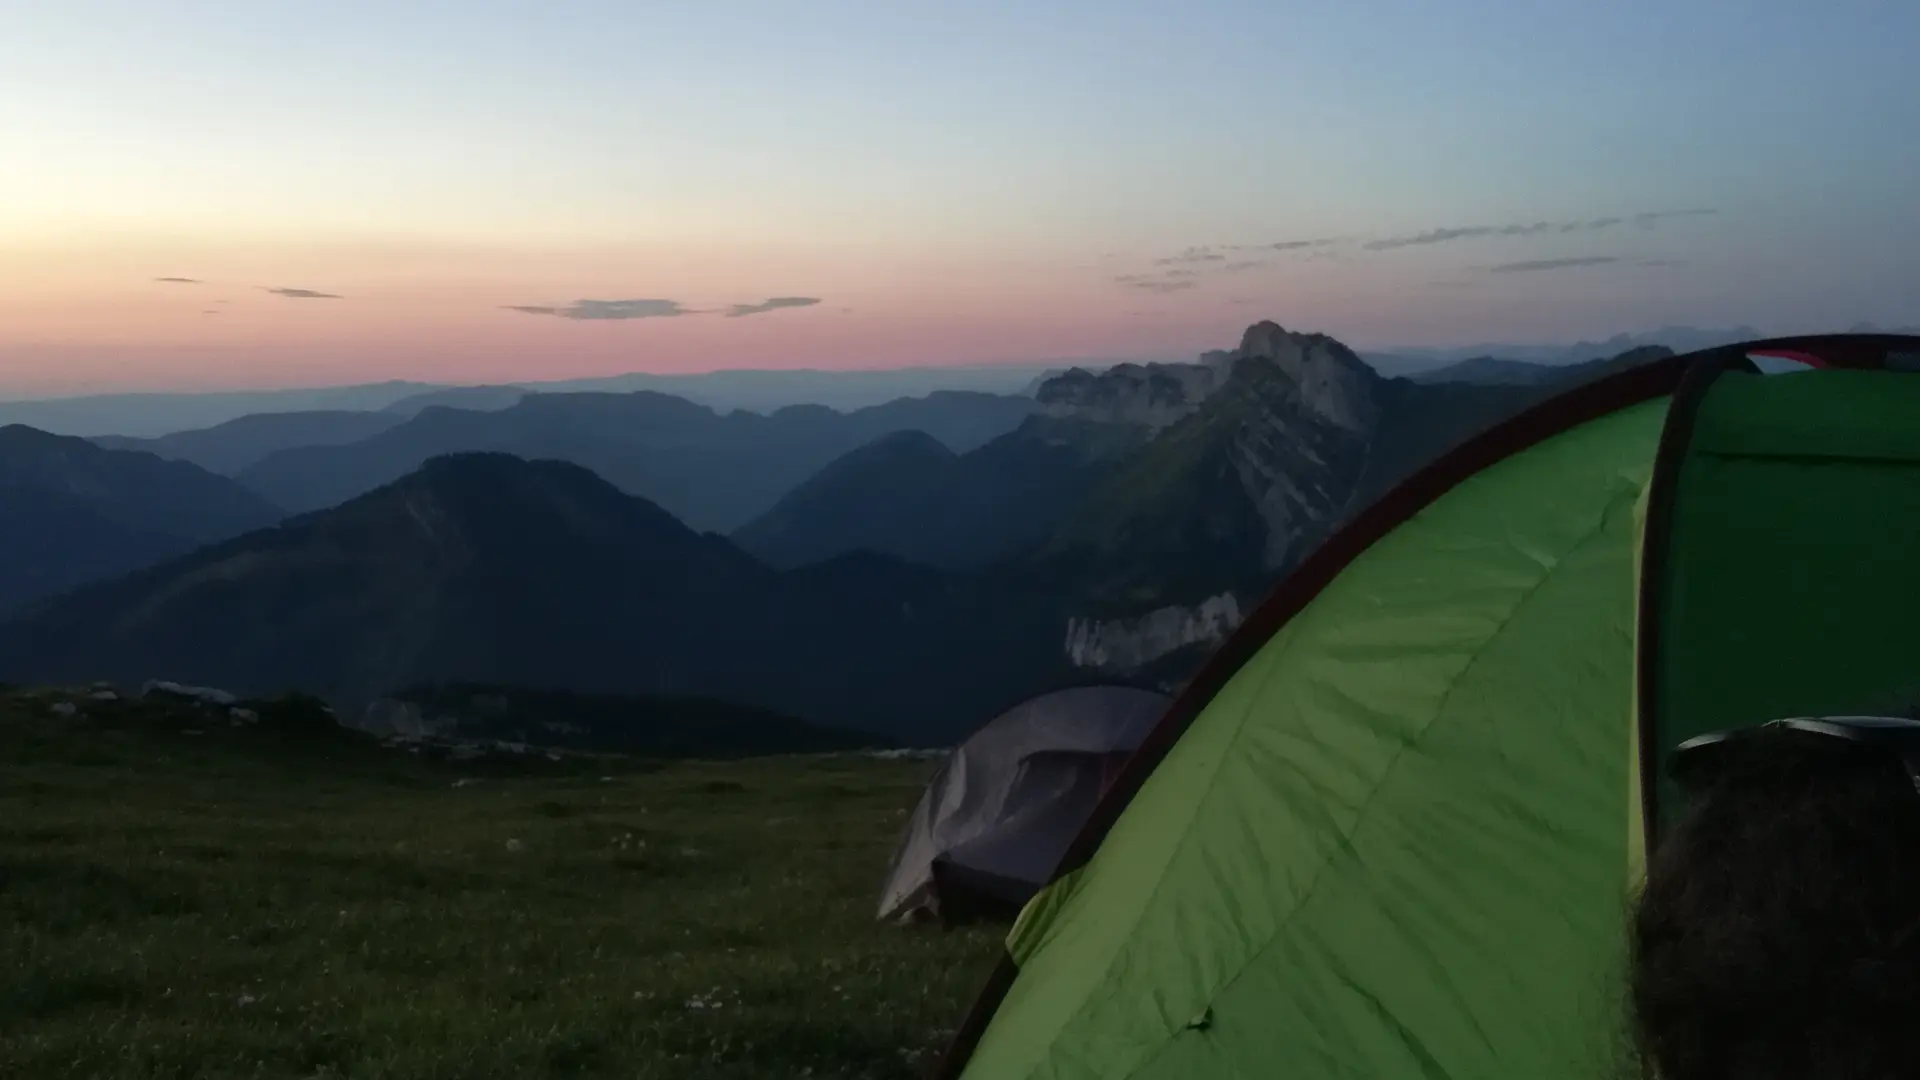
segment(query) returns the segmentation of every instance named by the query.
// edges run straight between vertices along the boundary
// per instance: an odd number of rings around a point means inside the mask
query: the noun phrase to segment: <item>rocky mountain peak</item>
[[[1378,388],[1384,380],[1346,346],[1326,335],[1290,332],[1272,321],[1263,321],[1247,328],[1234,359],[1259,358],[1269,360],[1298,384],[1306,408],[1338,426],[1356,432],[1369,431],[1379,415]]]
[[[1045,415],[1145,427],[1156,433],[1198,411],[1203,403],[1234,381],[1258,376],[1239,370],[1241,360],[1265,360],[1295,384],[1307,411],[1354,433],[1369,431],[1378,414],[1377,391],[1384,381],[1351,350],[1327,335],[1292,332],[1268,320],[1248,327],[1237,349],[1207,351],[1193,363],[1123,363],[1098,373],[1076,368],[1043,381],[1034,393]]]
[[[1122,363],[1097,374],[1077,367],[1042,383],[1035,395],[1044,415],[1140,426],[1159,431],[1192,413],[1228,379],[1225,368],[1210,364]]]

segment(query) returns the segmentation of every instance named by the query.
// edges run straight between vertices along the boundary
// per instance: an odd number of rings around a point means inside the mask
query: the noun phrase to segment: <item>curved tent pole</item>
[[[1367,548],[1469,477],[1554,436],[1613,412],[1675,393],[1689,369],[1704,363],[1720,368],[1746,363],[1751,353],[1805,352],[1837,368],[1882,369],[1892,353],[1920,352],[1920,336],[1879,334],[1833,334],[1765,339],[1665,358],[1567,390],[1470,438],[1411,475],[1329,537],[1278,584],[1182,690],[1109,789],[1055,871],[1054,882],[1087,863],[1145,781],[1211,700],[1272,636]],[[1011,954],[1004,954],[930,1075],[938,1080],[956,1080],[1019,972]]]
[[[1757,340],[1705,350],[1691,355],[1693,360],[1725,359],[1736,363],[1753,354],[1771,355],[1808,362],[1815,367],[1874,370],[1887,368],[1890,355],[1898,353],[1920,353],[1920,335],[1874,333],[1870,334],[1833,334],[1792,336]]]

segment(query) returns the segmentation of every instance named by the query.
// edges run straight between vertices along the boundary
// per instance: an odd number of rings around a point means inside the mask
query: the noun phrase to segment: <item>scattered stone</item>
[[[510,852],[518,852],[522,850],[523,846],[520,840],[516,839],[508,839],[506,842],[506,850]]]
[[[453,736],[457,728],[455,721],[447,717],[428,717],[418,705],[400,700],[383,698],[374,702],[365,708],[357,720],[350,722],[348,726],[372,734],[384,736],[406,736],[418,738],[445,738]]]
[[[234,707],[229,710],[229,717],[237,724],[257,724],[260,718],[258,713],[251,709]]]
[[[116,691],[109,689],[95,691],[89,695],[91,700],[103,702],[114,702],[119,700],[119,695]]]
[[[879,760],[938,760],[947,757],[952,751],[944,748],[891,748],[861,752],[861,756]]]
[[[54,715],[64,718],[74,718],[78,712],[78,707],[73,702],[55,702],[49,709]]]
[[[218,706],[233,706],[238,700],[237,695],[217,688],[189,686],[169,681],[155,680],[144,683],[140,694],[145,696],[156,694],[184,698]]]
[[[478,778],[460,778],[453,782],[451,786],[455,789],[463,788],[480,782]]]

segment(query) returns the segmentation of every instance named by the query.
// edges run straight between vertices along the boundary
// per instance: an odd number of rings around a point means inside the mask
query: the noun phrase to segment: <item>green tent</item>
[[[1801,714],[1874,711],[1920,687],[1920,378],[1899,372],[1920,360],[1920,338],[1839,335],[1753,343],[1634,368],[1571,391],[1457,448],[1352,522],[1282,583],[1170,709],[1007,939],[1008,954],[951,1047],[942,1071],[974,1080],[1279,1077],[1384,1080],[1595,1078],[1620,1075],[1623,927],[1648,828],[1673,801],[1643,782],[1677,742],[1706,730]]]

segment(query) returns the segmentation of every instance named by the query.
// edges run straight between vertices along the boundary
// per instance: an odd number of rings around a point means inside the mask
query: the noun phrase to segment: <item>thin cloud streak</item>
[[[1507,273],[1538,272],[1562,269],[1608,265],[1618,263],[1619,259],[1613,256],[1590,256],[1522,261],[1497,265],[1489,268],[1489,273]]]
[[[340,295],[302,288],[262,287],[266,292],[286,298],[299,299],[342,299]]]
[[[204,284],[203,280],[184,277],[163,276],[151,279],[156,283],[196,285]]]
[[[782,309],[814,306],[822,303],[821,299],[812,297],[776,297],[757,303],[731,305],[724,314],[729,318],[744,317]]]
[[[1322,248],[1334,245],[1340,241],[1328,237],[1323,239],[1282,241],[1264,245],[1264,249],[1283,252]]]
[[[1160,276],[1152,276],[1135,274],[1118,276],[1113,279],[1116,283],[1132,288],[1154,293],[1164,294],[1188,290],[1197,286],[1191,271],[1172,271]]]
[[[1528,224],[1512,224],[1501,226],[1476,226],[1439,228],[1408,236],[1386,238],[1367,242],[1362,246],[1369,251],[1387,251],[1409,247],[1434,245],[1464,239],[1494,236],[1529,236],[1556,230],[1560,227],[1557,223],[1536,222]]]
[[[1198,246],[1187,249],[1178,255],[1154,259],[1153,266],[1168,266],[1220,262],[1225,261],[1225,256],[1213,251],[1211,247]]]
[[[1361,246],[1368,251],[1384,251],[1452,242],[1457,240],[1490,237],[1519,237],[1553,233],[1563,234],[1602,231],[1630,223],[1642,229],[1652,229],[1663,220],[1716,215],[1719,211],[1709,208],[1648,212],[1625,217],[1614,216],[1559,222],[1538,221],[1527,223],[1438,228],[1411,235],[1371,240]]]
[[[641,298],[637,299],[606,300],[584,299],[565,305],[508,305],[505,309],[533,315],[550,316],[579,321],[617,321],[647,318],[669,318],[695,313],[675,300]]]
[[[824,302],[818,297],[786,296],[756,302],[728,304],[720,308],[693,309],[676,300],[655,298],[641,298],[610,300],[584,299],[561,305],[504,305],[503,309],[527,314],[554,317],[576,321],[615,321],[717,314],[729,318],[746,317],[784,309],[811,307]]]

